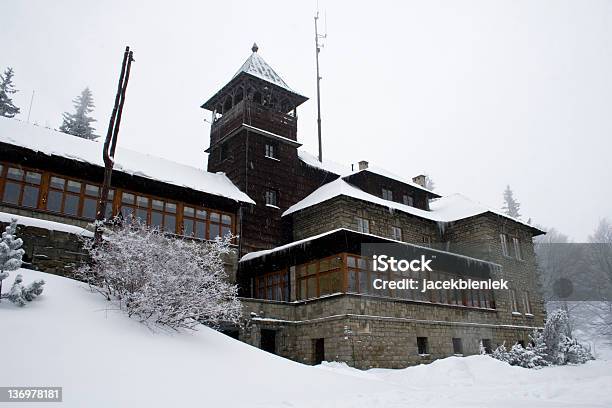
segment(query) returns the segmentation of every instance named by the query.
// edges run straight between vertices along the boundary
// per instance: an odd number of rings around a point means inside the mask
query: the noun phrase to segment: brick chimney
[[[362,160],[363,161],[359,161],[358,165],[359,167],[359,171],[364,170],[368,168],[368,161]]]
[[[425,187],[426,183],[426,176],[421,174],[414,177],[412,178],[413,182],[421,186],[421,187]]]

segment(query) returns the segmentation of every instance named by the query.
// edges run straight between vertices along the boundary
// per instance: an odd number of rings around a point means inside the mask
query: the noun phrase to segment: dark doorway
[[[324,338],[320,338],[316,339],[313,339],[314,357],[314,364],[316,365],[322,363],[325,359]]]
[[[261,329],[261,335],[260,348],[265,351],[269,352],[276,355],[276,331],[269,329]]]

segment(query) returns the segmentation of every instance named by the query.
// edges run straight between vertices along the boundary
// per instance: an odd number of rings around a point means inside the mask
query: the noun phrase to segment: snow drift
[[[0,304],[0,322],[2,326],[0,384],[8,386],[63,386],[64,407],[166,407],[170,406],[235,407],[450,407],[611,407],[612,364],[606,361],[595,361],[579,366],[569,366],[530,370],[511,366],[487,357],[447,358],[428,365],[398,370],[381,370],[358,371],[336,362],[316,367],[306,366],[269,354],[204,327],[196,332],[180,332],[154,331],[114,310],[108,310],[112,305],[89,291],[84,284],[69,279],[24,269],[12,273],[22,273],[26,281],[44,278],[47,283],[44,294],[21,309],[5,301]]]

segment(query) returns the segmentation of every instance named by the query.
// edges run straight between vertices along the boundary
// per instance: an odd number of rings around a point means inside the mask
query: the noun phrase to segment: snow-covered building
[[[91,236],[88,227],[95,218],[96,206],[103,179],[102,143],[84,139],[16,120],[0,117],[0,223],[5,223],[15,216],[23,227],[20,233],[26,242],[24,260],[37,269],[66,275],[85,258],[79,236]],[[241,206],[251,206],[254,202],[224,175],[212,173],[165,159],[118,147],[115,156],[115,163],[106,215],[136,216],[171,233],[201,239],[210,239],[228,232],[237,233],[238,217]]]
[[[297,133],[298,107],[308,99],[293,89],[264,61],[255,44],[249,57],[234,76],[201,106],[213,113],[207,171],[118,147],[107,215],[136,216],[172,234],[206,240],[230,232],[238,235],[234,270],[244,308],[245,325],[224,329],[241,340],[284,357],[310,364],[326,360],[344,361],[357,367],[401,367],[455,354],[477,354],[480,341],[487,349],[503,343],[527,342],[530,330],[543,325],[544,313],[542,298],[538,291],[532,236],[544,233],[532,226],[458,194],[443,197],[425,187],[425,177],[401,177],[365,161],[347,166],[320,160],[301,149]],[[102,144],[0,116],[0,224],[17,215],[26,233],[26,260],[39,269],[61,273],[82,261],[78,235],[92,235],[86,228],[93,219],[103,177]],[[436,281],[455,279],[508,280],[509,290],[439,289],[421,292],[373,286],[376,279],[397,280],[411,277]],[[423,256],[434,259],[432,271],[416,275],[375,271],[371,259],[372,251],[394,252],[415,259]]]
[[[234,76],[201,106],[212,113],[208,168],[210,172],[223,172],[257,204],[242,212],[240,232],[241,258],[237,272],[247,323],[233,334],[240,339],[274,353],[310,364],[326,360],[345,361],[358,367],[401,367],[454,354],[478,353],[480,341],[488,348],[504,343],[527,342],[529,332],[543,323],[544,314],[541,296],[538,292],[532,237],[544,233],[534,227],[458,194],[443,197],[425,187],[425,177],[400,177],[364,161],[349,167],[318,159],[301,150],[297,135],[297,108],[307,99],[290,87],[263,59],[254,45],[250,56]],[[409,275],[375,272],[370,258],[373,243],[379,249],[435,258],[437,267],[422,277],[433,280],[468,279],[507,279],[510,290],[433,290],[422,294],[404,290],[375,288],[374,279],[395,280]]]

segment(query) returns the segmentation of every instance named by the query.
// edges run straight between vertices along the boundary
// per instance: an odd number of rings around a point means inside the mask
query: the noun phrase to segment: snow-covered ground
[[[259,350],[204,327],[197,331],[177,333],[150,329],[114,310],[107,310],[110,305],[79,282],[22,268],[25,283],[41,278],[47,281],[43,295],[20,309],[4,300],[0,305],[0,322],[2,329],[0,340],[0,386],[63,386],[64,403],[44,406],[79,407],[268,407],[499,407],[612,407],[612,361],[594,361],[584,365],[529,370],[510,366],[487,357],[477,356],[439,360],[431,364],[399,370],[375,369],[363,372],[335,362],[316,367],[304,366]],[[16,271],[4,283],[11,284]],[[19,407],[29,406],[20,402]]]

